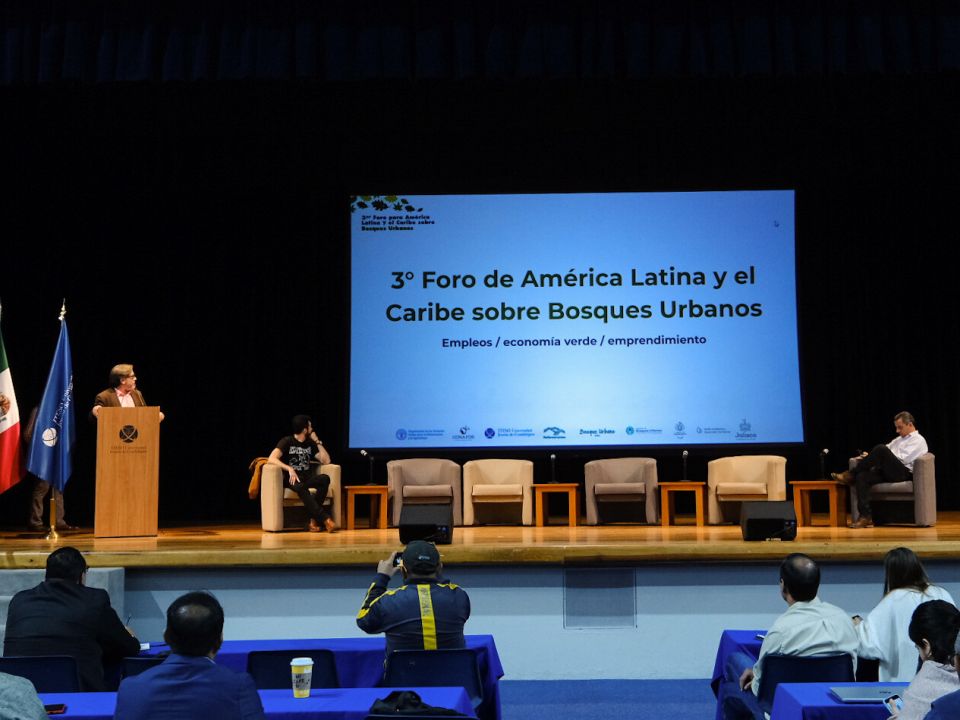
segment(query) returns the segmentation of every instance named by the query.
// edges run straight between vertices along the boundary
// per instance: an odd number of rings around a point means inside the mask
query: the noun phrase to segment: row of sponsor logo
[[[440,429],[418,429],[398,428],[395,433],[396,439],[401,442],[446,439],[454,441],[474,441],[481,435],[488,440],[499,438],[524,439],[537,438],[549,441],[565,440],[574,438],[601,437],[618,435],[621,431],[607,427],[583,428],[568,432],[565,428],[553,425],[545,427],[538,431],[531,427],[524,428],[506,427],[497,428],[487,427],[481,431],[476,431],[468,425],[462,425],[453,433]],[[643,435],[671,435],[676,438],[682,438],[692,434],[701,435],[729,435],[739,440],[752,440],[757,438],[751,423],[742,419],[736,432],[726,427],[704,426],[698,425],[691,433],[684,422],[676,421],[671,432],[659,427],[637,426],[626,426],[621,432],[626,436]]]

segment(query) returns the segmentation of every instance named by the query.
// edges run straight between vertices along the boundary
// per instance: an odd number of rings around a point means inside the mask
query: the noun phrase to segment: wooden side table
[[[357,495],[371,495],[371,527],[373,527],[373,501],[377,500],[379,507],[379,521],[377,525],[378,529],[387,529],[388,486],[380,485],[349,485],[345,487],[347,495],[347,509],[346,513],[347,525],[346,530],[355,530],[355,500]]]
[[[846,522],[846,507],[847,485],[831,480],[825,480],[793,481],[789,483],[793,488],[795,510],[797,517],[798,526],[811,526],[810,493],[817,491],[827,491],[829,498],[829,527],[843,527]]]
[[[696,525],[700,527],[704,526],[705,483],[701,481],[672,481],[659,483],[661,495],[661,524],[663,528],[675,524],[675,514],[674,495],[679,492],[694,492],[696,500]]]
[[[551,483],[549,484],[536,484],[532,486],[535,493],[535,507],[536,527],[544,527],[544,495],[548,493],[566,493],[568,498],[568,527],[576,527],[578,523],[578,483]]]

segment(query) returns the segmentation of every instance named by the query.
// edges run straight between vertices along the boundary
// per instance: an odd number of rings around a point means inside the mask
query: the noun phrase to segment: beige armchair
[[[871,504],[888,502],[913,503],[914,523],[921,527],[936,526],[936,501],[935,456],[929,452],[914,460],[912,480],[895,483],[879,483],[871,488]],[[850,486],[850,506],[853,523],[859,519],[859,512],[857,504],[857,490],[855,486]],[[851,458],[849,465],[852,470],[858,458]],[[874,512],[876,522],[878,513]]]
[[[487,459],[466,462],[463,467],[463,515],[464,525],[476,525],[475,505],[494,504],[515,504],[519,506],[522,525],[533,525],[533,462],[525,460]]]
[[[657,499],[658,483],[656,460],[649,458],[615,458],[590,461],[585,465],[586,525],[596,525],[600,522],[599,505],[617,502],[645,503],[645,518],[638,518],[651,524],[658,523]]]
[[[452,508],[454,525],[462,525],[462,511],[461,468],[457,463],[446,459],[423,458],[388,461],[387,466],[388,494],[393,498],[393,509],[392,522],[393,526],[399,526],[401,511],[404,504],[451,504]]]
[[[716,459],[708,463],[707,493],[708,497],[708,524],[739,521],[740,502],[749,501],[781,501],[786,499],[785,457],[760,455],[756,456],[735,456]]]
[[[262,469],[260,490],[262,530],[276,532],[284,530],[284,507],[304,507],[294,490],[284,488],[282,480],[282,469],[279,465],[265,464]],[[330,479],[328,494],[325,502],[337,527],[342,526],[341,503],[341,466],[333,464],[321,465],[320,473],[327,475]]]

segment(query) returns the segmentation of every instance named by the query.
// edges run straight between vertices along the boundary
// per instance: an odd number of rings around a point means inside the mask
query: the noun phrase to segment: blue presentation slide
[[[713,445],[803,442],[797,342],[794,191],[775,191],[489,195],[375,195],[351,197],[351,313],[349,443],[352,448],[453,448]]]

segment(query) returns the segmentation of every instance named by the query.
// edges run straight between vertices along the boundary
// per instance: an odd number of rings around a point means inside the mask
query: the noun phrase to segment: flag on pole
[[[0,332],[0,493],[3,493],[22,479],[22,472],[20,454],[20,425],[18,407],[11,375],[3,341],[2,332]]]
[[[27,470],[62,491],[70,477],[72,470],[70,455],[75,436],[72,363],[64,307],[60,315],[61,329],[53,361],[40,407],[37,416],[28,456]]]

